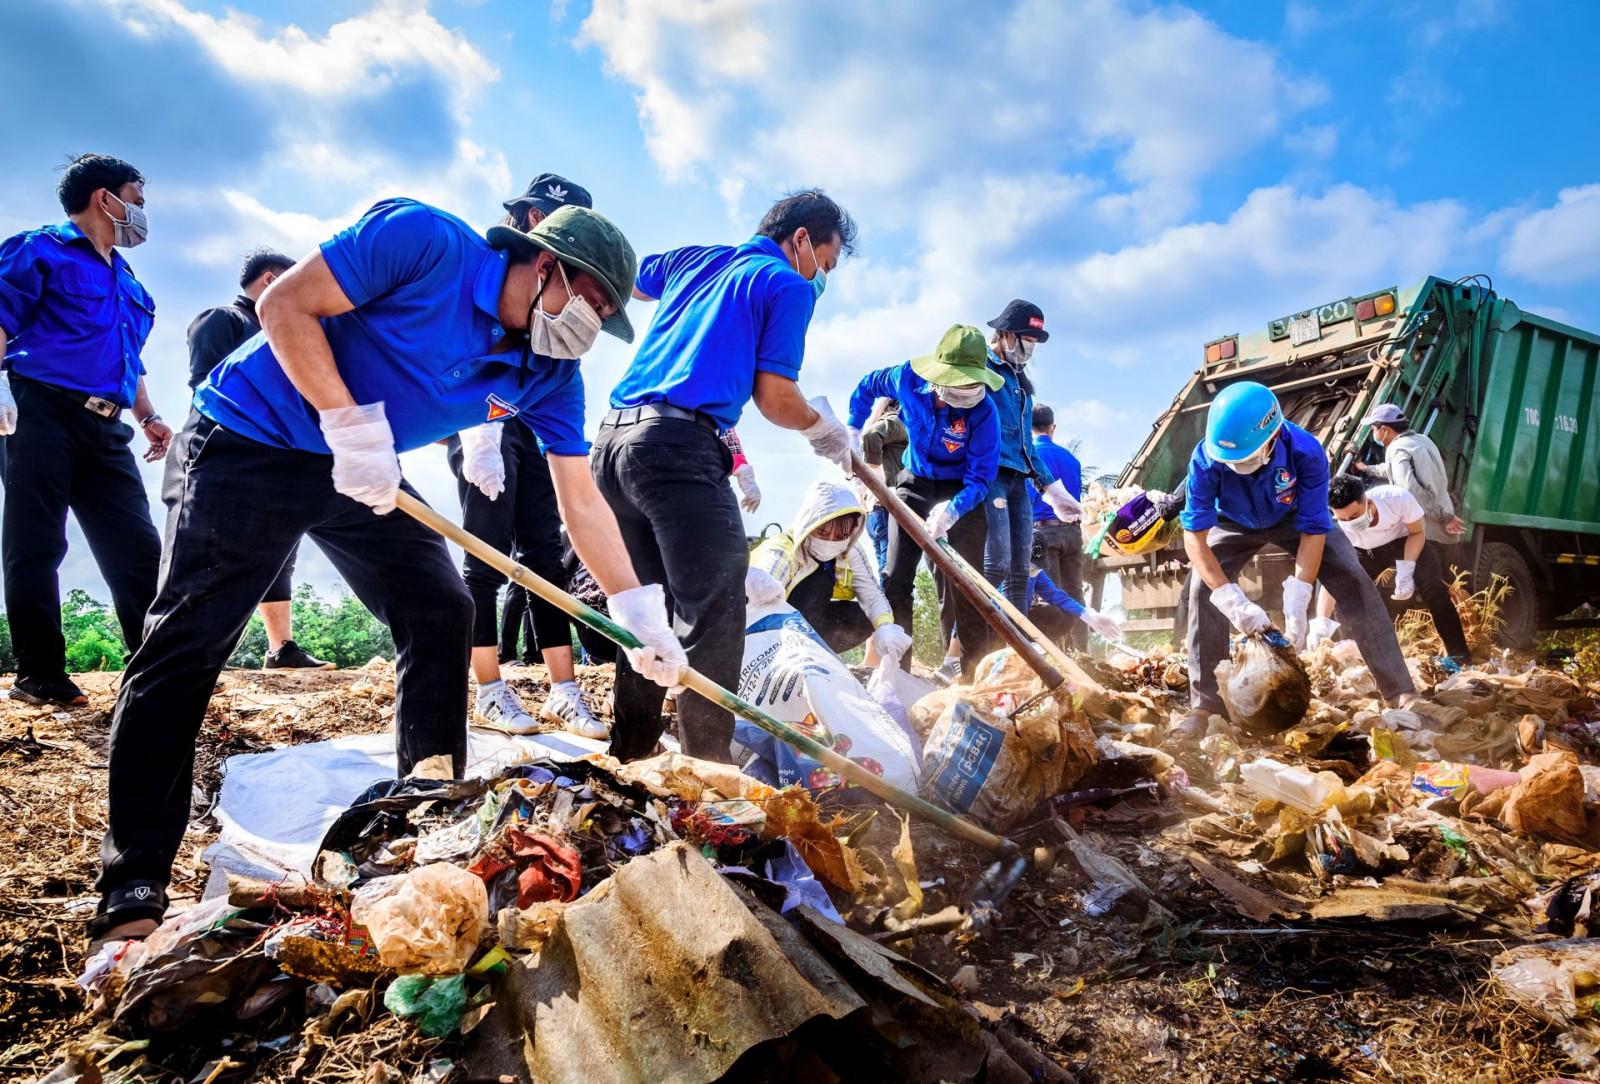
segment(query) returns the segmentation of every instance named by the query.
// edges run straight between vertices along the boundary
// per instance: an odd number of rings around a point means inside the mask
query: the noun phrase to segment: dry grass
[[[1506,577],[1495,575],[1487,586],[1472,594],[1467,591],[1468,579],[1465,571],[1457,570],[1450,586],[1451,596],[1461,620],[1468,644],[1475,658],[1484,658],[1496,648],[1495,637],[1503,622],[1501,615],[1506,598],[1514,588]],[[1413,656],[1435,656],[1444,654],[1444,646],[1436,630],[1431,614],[1426,609],[1411,609],[1402,614],[1396,622],[1396,630],[1403,652]]]

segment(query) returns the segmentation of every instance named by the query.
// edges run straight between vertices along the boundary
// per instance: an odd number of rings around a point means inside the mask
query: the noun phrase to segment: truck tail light
[[[1206,364],[1213,364],[1232,359],[1237,355],[1237,336],[1217,340],[1206,345],[1205,352],[1205,358]]]
[[[1356,308],[1357,320],[1366,321],[1393,314],[1396,308],[1396,301],[1393,293],[1384,293],[1359,301]]]

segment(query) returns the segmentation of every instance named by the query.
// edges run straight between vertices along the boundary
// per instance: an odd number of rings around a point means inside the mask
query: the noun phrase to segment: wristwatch
[[[161,420],[161,415],[158,413],[154,413],[140,420],[139,424],[141,428],[146,427],[151,423],[158,420]]]

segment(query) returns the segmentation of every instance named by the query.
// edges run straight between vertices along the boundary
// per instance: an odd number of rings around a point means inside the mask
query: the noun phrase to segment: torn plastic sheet
[[[216,815],[221,827],[219,838],[203,855],[212,870],[204,895],[209,897],[225,893],[227,873],[273,882],[292,874],[310,880],[318,846],[329,826],[374,782],[397,776],[393,735],[378,733],[284,747],[267,753],[238,755],[228,758]],[[515,737],[470,729],[466,772],[469,777],[489,777],[516,761],[544,757],[570,759],[605,750],[605,744],[561,733]]]

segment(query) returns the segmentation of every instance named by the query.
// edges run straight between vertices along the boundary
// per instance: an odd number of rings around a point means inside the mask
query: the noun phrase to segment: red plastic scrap
[[[577,898],[581,889],[582,869],[578,852],[551,836],[513,828],[505,833],[505,845],[517,866],[523,867],[518,877],[519,892],[517,902],[518,908],[525,908],[536,902],[552,901],[569,902]]]

